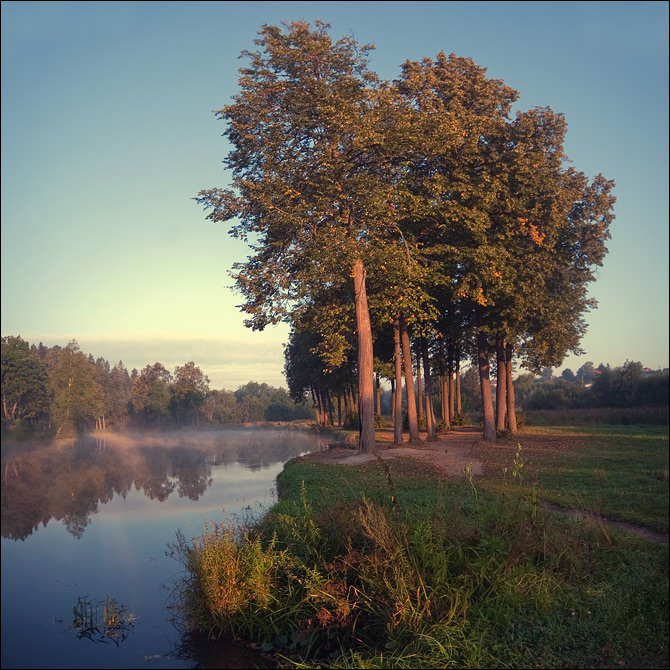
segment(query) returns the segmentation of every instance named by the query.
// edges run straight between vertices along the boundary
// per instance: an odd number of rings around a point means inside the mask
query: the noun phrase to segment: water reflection
[[[255,431],[241,429],[206,432],[185,432],[157,435],[135,435],[92,437],[46,443],[18,443],[2,449],[2,538],[14,540],[24,540],[51,520],[62,522],[72,536],[80,540],[100,506],[118,496],[124,499],[133,488],[152,500],[163,502],[174,496],[197,501],[212,484],[212,467],[234,463],[244,463],[246,468],[255,471],[278,462],[283,462],[315,446],[315,436],[273,430]],[[325,443],[317,443],[318,448],[325,448]]]
[[[151,669],[192,668],[262,667],[268,660],[257,651],[236,644],[192,638],[181,629],[179,612],[171,608],[173,586],[182,567],[165,551],[179,529],[199,536],[203,523],[242,519],[264,512],[274,479],[288,459],[327,447],[317,435],[302,431],[243,429],[150,435],[112,436],[44,443],[3,443],[2,449],[2,609],[7,614],[2,621],[1,668],[138,668],[150,663]],[[105,620],[105,604],[124,618]]]

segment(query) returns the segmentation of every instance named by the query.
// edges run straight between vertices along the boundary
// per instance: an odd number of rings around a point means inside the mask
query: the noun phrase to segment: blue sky
[[[212,387],[234,389],[250,380],[282,386],[285,325],[257,333],[244,328],[227,270],[249,254],[244,244],[229,237],[226,226],[210,224],[193,198],[201,189],[228,184],[221,162],[227,153],[223,124],[211,113],[229,103],[236,90],[240,51],[250,48],[262,23],[320,19],[331,23],[334,39],[349,33],[361,44],[375,43],[371,66],[382,78],[395,78],[403,61],[435,56],[440,51],[469,57],[521,93],[518,109],[547,106],[567,117],[566,152],[577,170],[615,180],[617,201],[608,256],[590,293],[600,304],[588,317],[589,329],[582,342],[586,356],[565,358],[564,366],[575,370],[586,360],[618,366],[635,359],[652,368],[668,367],[668,2],[437,2],[2,2],[2,86],[1,333],[51,345],[77,340],[82,351],[139,369],[158,360],[171,369],[192,360],[211,378]]]

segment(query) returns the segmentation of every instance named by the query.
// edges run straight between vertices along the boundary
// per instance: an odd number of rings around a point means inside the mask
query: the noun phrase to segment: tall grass
[[[667,667],[668,577],[668,548],[616,532],[597,522],[548,513],[532,498],[538,482],[523,469],[529,464],[518,447],[497,490],[486,490],[471,475],[453,483],[438,479],[414,461],[377,462],[358,469],[301,462],[289,463],[280,477],[280,501],[263,518],[242,530],[210,523],[202,536],[189,541],[180,533],[173,547],[187,568],[180,591],[192,628],[214,635],[242,636],[260,643],[297,667],[405,668],[440,667]],[[517,495],[528,486],[530,495]]]

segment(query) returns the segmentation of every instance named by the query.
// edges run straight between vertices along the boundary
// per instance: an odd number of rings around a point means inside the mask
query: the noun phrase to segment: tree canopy
[[[404,373],[411,438],[414,434],[412,337],[420,344],[429,421],[431,417],[432,358],[440,357],[441,413],[453,414],[454,376],[464,355],[478,362],[485,439],[496,440],[489,376],[491,352],[497,350],[498,388],[509,375],[508,402],[497,423],[515,429],[511,375],[513,358],[532,371],[559,364],[568,352],[580,353],[579,344],[586,327],[584,313],[596,306],[587,291],[605,257],[614,202],[613,183],[600,175],[591,180],[568,164],[563,148],[567,125],[563,116],[546,107],[514,111],[520,94],[468,58],[440,53],[433,59],[405,62],[396,81],[383,81],[370,69],[368,56],[373,47],[360,45],[351,37],[331,40],[328,24],[297,22],[282,27],[262,25],[254,51],[246,51],[234,102],[217,112],[232,148],[224,162],[232,177],[230,188],[202,190],[195,199],[207,209],[209,221],[232,222],[231,234],[250,243],[252,255],[232,268],[248,326],[257,330],[283,319],[293,326],[287,357],[288,386],[301,390],[319,388],[346,397],[337,367],[352,365],[346,351],[355,349],[361,450],[374,449],[373,340],[395,323],[400,330],[404,363],[394,381],[398,390]],[[423,411],[422,388],[417,405]]]

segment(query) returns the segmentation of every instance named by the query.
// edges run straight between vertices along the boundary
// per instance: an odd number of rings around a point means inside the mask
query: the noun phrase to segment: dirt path
[[[491,454],[492,446],[482,439],[481,430],[474,428],[457,428],[452,432],[442,435],[436,440],[398,446],[393,443],[393,431],[389,429],[378,430],[376,434],[376,453],[362,453],[352,447],[333,445],[327,451],[310,454],[301,458],[308,460],[350,466],[355,466],[381,459],[412,458],[433,466],[446,477],[464,477],[466,467],[470,464],[472,475],[482,475],[493,464],[484,462],[483,454]],[[658,542],[668,543],[668,534],[661,533],[631,524],[611,520],[591,515],[591,518],[608,526],[618,528]],[[532,450],[540,446],[544,449],[561,449],[560,443],[566,439],[561,437],[523,436],[524,448]],[[497,467],[501,456],[511,463],[517,443],[499,443],[492,447],[498,458],[493,458]],[[569,513],[582,518],[586,515],[584,511],[566,509],[552,503],[544,502],[545,509],[557,512]]]
[[[448,477],[464,477],[464,470],[470,463],[474,476],[483,474],[483,463],[470,453],[473,446],[481,441],[481,433],[469,430],[442,436],[433,441],[423,441],[417,444],[404,444],[400,446],[394,444],[392,431],[383,430],[377,431],[376,449],[375,453],[363,453],[353,448],[334,445],[326,451],[312,454],[303,458],[326,463],[354,466],[377,460],[379,457],[385,460],[401,457],[409,457],[430,464]]]

